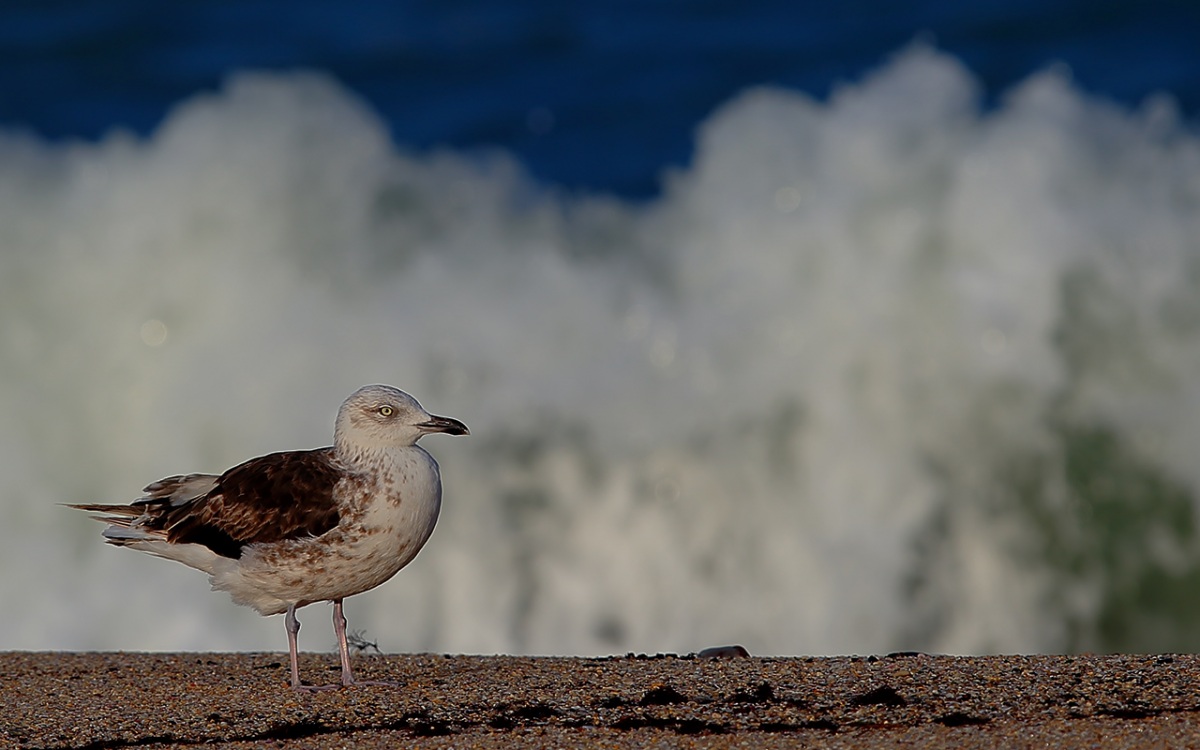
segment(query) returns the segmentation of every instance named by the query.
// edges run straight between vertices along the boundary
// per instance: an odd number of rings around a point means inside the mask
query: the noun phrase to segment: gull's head
[[[470,434],[468,428],[456,419],[431,415],[412,396],[394,387],[383,385],[369,385],[358,389],[345,400],[339,410],[335,430],[335,445],[342,450],[361,451],[412,446],[424,435],[437,432],[458,435]]]

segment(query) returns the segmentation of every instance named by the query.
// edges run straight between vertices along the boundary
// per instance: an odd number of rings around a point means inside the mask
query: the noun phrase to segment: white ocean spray
[[[234,606],[193,570],[102,545],[97,524],[57,503],[130,501],[144,484],[173,473],[220,471],[255,454],[329,444],[337,404],[358,385],[383,381],[411,391],[430,411],[466,421],[471,438],[424,440],[443,467],[445,512],[427,549],[389,584],[346,603],[350,621],[385,651],[560,653],[683,652],[735,641],[760,654],[868,653],[913,648],[956,653],[1179,645],[1198,608],[1171,609],[1180,582],[1200,575],[1193,528],[1200,477],[1200,138],[1162,97],[1131,111],[1087,96],[1057,69],[1034,76],[986,110],[973,77],[950,57],[916,46],[822,102],[777,88],[745,91],[699,126],[693,165],[666,176],[661,196],[643,205],[538,186],[505,154],[406,153],[367,105],[323,75],[236,75],[223,90],[184,101],[148,139],[117,132],[96,143],[53,143],[12,131],[0,132],[0,595],[0,649],[282,649],[283,623]],[[302,610],[304,647],[329,648],[327,607]],[[1150,604],[1125,599],[1156,585]]]

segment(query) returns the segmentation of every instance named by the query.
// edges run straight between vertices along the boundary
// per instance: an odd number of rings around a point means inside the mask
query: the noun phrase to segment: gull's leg
[[[290,605],[286,613],[285,624],[288,635],[291,678],[291,686],[293,690],[300,690],[304,687],[300,681],[298,663],[298,633],[300,629],[300,624],[295,614],[295,605]]]
[[[343,686],[351,686],[355,684],[355,679],[351,668],[346,631],[347,622],[343,610],[343,600],[339,598],[333,601],[333,625],[338,642],[341,664],[341,680]]]
[[[295,614],[296,605],[290,605],[287,610],[285,624],[288,634],[291,677],[291,688],[298,692],[325,690],[340,687],[336,685],[318,686],[305,685],[300,681],[298,663],[298,633],[300,629],[300,624]]]
[[[398,683],[383,681],[359,681],[355,679],[351,668],[346,631],[347,622],[344,615],[342,598],[333,601],[334,606],[333,613],[333,624],[338,640],[342,669],[342,686],[363,685],[392,686],[398,686]]]

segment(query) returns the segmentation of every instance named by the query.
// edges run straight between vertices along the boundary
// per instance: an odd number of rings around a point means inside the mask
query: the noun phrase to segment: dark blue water
[[[694,127],[720,103],[750,86],[773,83],[820,96],[874,68],[913,39],[928,41],[960,58],[981,82],[991,102],[1017,81],[1053,63],[1067,64],[1081,88],[1132,106],[1155,92],[1169,92],[1190,119],[1200,108],[1200,2],[1182,1],[1078,0],[981,2],[868,0],[806,2],[617,2],[598,0],[568,3],[419,2],[235,1],[128,2],[11,2],[0,6],[0,122],[54,138],[96,138],[117,126],[148,134],[173,104],[200,90],[213,89],[233,70],[310,68],[328,72],[365,97],[387,120],[399,145],[419,150],[445,146],[461,149],[497,147],[513,152],[541,181],[574,189],[611,191],[631,198],[655,193],[663,168],[688,162]]]

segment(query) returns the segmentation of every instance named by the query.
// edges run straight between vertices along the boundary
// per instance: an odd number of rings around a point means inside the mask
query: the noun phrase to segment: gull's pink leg
[[[295,605],[290,605],[287,610],[285,622],[288,635],[291,676],[291,688],[298,692],[311,692],[336,688],[339,685],[316,686],[306,685],[302,683],[299,676],[298,659],[298,633],[300,629],[300,624],[295,614]]]
[[[301,625],[295,615],[295,605],[290,605],[287,610],[285,621],[285,625],[288,635],[291,678],[291,688],[298,691],[303,687],[299,677],[298,658],[298,633]]]
[[[333,604],[333,625],[338,641],[341,664],[341,680],[343,686],[351,686],[355,684],[355,679],[352,672],[350,661],[346,631],[347,622],[344,616],[342,599],[334,599]]]
[[[342,686],[365,685],[398,686],[399,683],[380,681],[356,681],[351,668],[346,631],[347,622],[344,615],[342,599],[334,599],[333,620],[334,629],[338,639],[342,670]]]

